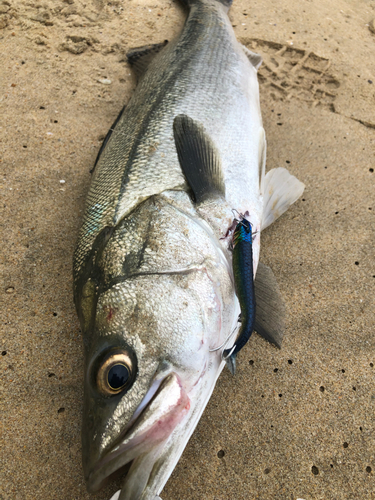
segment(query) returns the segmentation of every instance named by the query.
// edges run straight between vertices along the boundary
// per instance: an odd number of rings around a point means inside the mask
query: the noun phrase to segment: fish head
[[[210,253],[211,244],[206,244],[208,256],[203,263],[182,271],[139,274],[116,283],[99,295],[86,349],[85,388],[82,438],[84,471],[89,491],[96,492],[114,476],[123,475],[124,479],[120,500],[141,500],[152,499],[159,494],[177,462],[207,403],[223,365],[220,351],[213,351],[229,333],[237,313],[233,309],[234,289],[227,266],[218,253]],[[186,221],[182,220],[180,227],[184,232]]]

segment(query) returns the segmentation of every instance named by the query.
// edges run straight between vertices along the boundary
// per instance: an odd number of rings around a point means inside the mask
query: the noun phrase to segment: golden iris
[[[131,358],[126,351],[120,351],[112,351],[105,357],[100,366],[97,373],[97,384],[99,391],[108,396],[117,394],[123,391],[128,386],[132,379],[133,365]]]

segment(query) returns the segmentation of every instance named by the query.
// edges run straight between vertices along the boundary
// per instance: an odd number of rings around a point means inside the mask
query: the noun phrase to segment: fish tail
[[[181,2],[190,8],[193,5],[201,3],[207,3],[206,0],[181,0]],[[229,9],[232,4],[233,0],[213,0],[215,1],[222,4],[223,5]]]

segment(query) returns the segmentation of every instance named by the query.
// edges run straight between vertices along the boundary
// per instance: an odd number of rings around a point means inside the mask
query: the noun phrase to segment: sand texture
[[[261,260],[273,268],[287,305],[287,328],[281,352],[255,335],[238,357],[238,372],[234,378],[224,369],[211,400],[181,459],[161,495],[163,500],[308,500],[375,499],[375,311],[374,307],[375,285],[375,2],[371,0],[235,0],[229,15],[239,40],[265,57],[260,76],[261,103],[268,142],[267,168],[286,167],[307,185],[304,195],[282,218],[262,234]],[[72,299],[72,255],[81,221],[93,161],[110,126],[135,89],[135,79],[124,57],[130,48],[173,38],[181,29],[186,15],[179,3],[166,0],[0,0],[0,163],[2,187],[2,283],[0,292],[2,317],[1,346],[1,436],[0,500],[107,500],[120,487],[117,481],[96,495],[87,494],[82,471],[80,435],[82,403],[83,357],[81,334]]]

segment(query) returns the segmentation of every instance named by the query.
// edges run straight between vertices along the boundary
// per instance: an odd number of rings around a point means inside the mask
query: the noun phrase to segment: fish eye
[[[133,380],[134,368],[132,360],[126,350],[111,350],[104,358],[101,362],[97,372],[96,380],[98,389],[103,395],[108,396],[117,395],[130,386]]]

